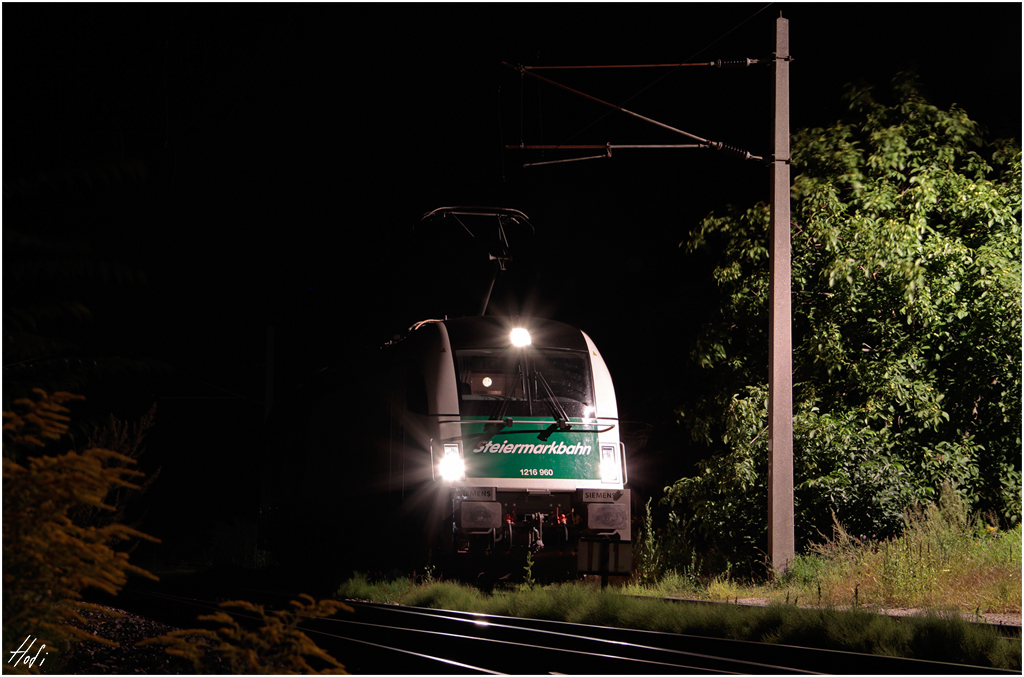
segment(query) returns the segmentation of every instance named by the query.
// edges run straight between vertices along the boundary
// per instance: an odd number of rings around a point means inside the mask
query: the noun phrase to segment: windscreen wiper
[[[552,389],[541,372],[538,370],[533,370],[539,382],[543,387],[547,396],[546,400],[548,401],[555,415],[559,430],[567,432],[571,427],[567,413],[557,400]]]
[[[524,393],[526,389],[522,369],[522,365],[517,365],[517,377],[509,382],[509,388],[504,397],[496,419],[503,422],[498,428],[498,431],[505,427],[509,427],[513,424],[511,418],[505,418],[505,414],[514,395],[516,387],[520,382],[524,384]]]

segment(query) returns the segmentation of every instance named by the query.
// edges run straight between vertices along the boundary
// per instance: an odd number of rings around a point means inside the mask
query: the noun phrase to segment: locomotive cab
[[[568,325],[544,319],[481,316],[419,323],[397,347],[393,382],[402,414],[391,439],[403,439],[403,458],[417,458],[418,463],[402,463],[403,483],[410,473],[423,481],[434,497],[429,530],[435,536],[435,551],[446,561],[487,568],[487,562],[510,557],[519,560],[529,552],[537,562],[549,561],[554,570],[585,573],[628,573],[631,567],[630,508],[624,449],[618,435],[618,415],[611,377],[597,348],[585,333]]]

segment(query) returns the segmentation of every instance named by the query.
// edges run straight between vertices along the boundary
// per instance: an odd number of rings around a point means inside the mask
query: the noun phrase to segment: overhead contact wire
[[[755,17],[774,3],[769,3],[739,23],[699,50],[687,57],[687,61],[694,59],[701,53],[706,51]],[[621,105],[624,105],[646,91],[674,72],[675,68],[691,65],[702,65],[698,62],[694,64],[686,63],[676,64],[673,69],[663,74],[641,89],[623,101]],[[707,62],[707,65],[713,65],[714,62]]]
[[[690,55],[686,60],[688,62],[695,58],[701,53],[706,51],[745,24],[764,11],[774,3],[770,2],[702,48]],[[701,65],[699,62],[695,64],[687,63],[674,64],[672,69],[655,79],[649,84],[624,100],[620,105],[625,105],[635,98],[649,89],[674,72],[676,68],[689,65]],[[611,113],[606,113],[581,129],[568,138],[572,139],[607,117]]]
[[[585,93],[531,72],[522,67],[518,67],[522,75],[526,74],[595,102],[627,114],[634,117],[688,137],[704,144],[710,144],[708,140],[690,133],[678,129],[652,119]],[[517,68],[506,62],[502,63],[511,68]]]
[[[714,62],[696,62],[693,63],[644,64],[603,65],[556,66],[531,66],[523,67],[529,70],[554,69],[594,69],[617,68],[658,68],[667,67],[672,68],[690,66],[709,66],[714,65]]]
[[[534,73],[530,73],[520,66],[518,70],[522,73],[541,80],[593,101],[627,114],[636,118],[690,138],[696,141],[702,146],[727,153],[743,159],[763,160],[764,159],[734,146],[720,142],[714,142],[647,117],[577,90]],[[608,157],[607,153],[605,156],[598,156],[578,159],[596,159],[596,157]],[[552,162],[543,162],[541,163],[531,163],[531,165],[548,164]],[[506,62],[502,63],[511,68],[517,68]]]

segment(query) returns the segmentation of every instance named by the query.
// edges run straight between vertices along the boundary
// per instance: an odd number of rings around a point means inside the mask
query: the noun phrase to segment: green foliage
[[[477,589],[451,582],[434,582],[407,588],[404,594],[397,598],[391,598],[402,604],[419,607],[453,609],[472,608],[480,603],[482,597],[481,592]],[[374,599],[380,599],[380,593],[371,591],[369,595]],[[382,590],[382,586],[378,585],[377,588]]]
[[[909,607],[956,610],[972,614],[1020,612],[1021,604],[1021,524],[1003,532],[992,521],[970,511],[960,496],[947,485],[942,488],[939,500],[907,509],[902,535],[888,539],[859,539],[836,522],[828,541],[811,545],[806,554],[798,554],[790,563],[784,575],[768,583],[741,586],[727,575],[712,577],[689,574],[697,569],[692,561],[681,574],[671,570],[647,585],[634,581],[623,591],[629,594],[648,596],[682,596],[698,599],[758,598],[772,601],[842,607],[857,604],[876,608]]]
[[[526,562],[524,566],[524,579],[519,588],[521,592],[531,590],[536,586],[536,581],[533,576],[532,570],[534,563],[532,556],[532,553],[528,552],[526,556]]]
[[[681,574],[674,570],[669,570],[644,584],[635,578],[626,583],[622,588],[623,593],[643,597],[684,597],[688,599],[702,599],[706,596],[704,592],[704,587],[698,578],[685,571]]]
[[[346,674],[343,665],[316,645],[298,626],[304,620],[331,616],[340,611],[352,612],[352,608],[341,602],[333,600],[315,600],[308,595],[300,595],[301,601],[290,600],[291,609],[266,610],[263,606],[244,601],[228,601],[220,604],[221,609],[235,608],[258,618],[261,624],[253,630],[244,626],[231,614],[221,611],[208,615],[199,616],[197,620],[220,624],[216,630],[200,629],[179,630],[138,642],[136,646],[163,645],[168,654],[190,660],[198,673],[202,671],[204,658],[209,651],[217,652],[224,658],[232,674]],[[314,669],[319,664],[330,666],[322,670]]]
[[[410,580],[398,579],[374,583],[370,581],[363,572],[355,572],[351,577],[340,585],[336,595],[342,598],[360,600],[372,599],[384,603],[395,603],[410,591],[412,587]]]
[[[854,534],[887,537],[900,532],[904,507],[936,497],[942,482],[949,482],[972,507],[997,514],[1005,524],[1017,523],[1021,512],[1021,152],[1011,141],[984,146],[979,126],[956,106],[945,112],[924,100],[909,77],[894,79],[895,104],[879,103],[870,89],[849,90],[851,121],[799,132],[793,137],[792,278],[794,369],[794,462],[798,544],[817,539],[830,528],[833,512]],[[766,544],[768,207],[763,205],[706,218],[685,244],[690,251],[708,250],[718,261],[713,274],[721,292],[718,314],[702,331],[691,356],[708,374],[702,394],[679,411],[695,438],[713,449],[696,474],[666,488],[666,499],[681,514],[681,526],[737,562],[751,562]]]
[[[815,598],[815,587],[821,604],[849,604],[856,588],[861,603],[892,607],[958,608],[962,611],[991,612],[1019,611],[1021,604],[1021,524],[1006,532],[970,513],[960,496],[946,485],[941,492],[940,499],[907,511],[903,533],[898,537],[877,541],[865,541],[853,537],[839,524],[835,525],[832,538],[828,542],[812,546],[810,553],[796,558],[782,583],[804,598]]]
[[[635,565],[634,573],[629,585],[640,594],[652,594],[654,590],[659,594],[667,596],[695,592],[702,587],[702,573],[708,558],[698,556],[697,550],[684,539],[684,535],[678,524],[679,517],[677,513],[666,514],[667,527],[656,526],[657,520],[652,509],[652,498],[645,505],[637,535],[634,551]]]
[[[653,522],[651,510],[651,498],[645,505],[642,520],[642,524],[638,534],[635,552],[636,563],[634,576],[641,585],[648,585],[655,582],[664,569],[663,552],[658,542]]]
[[[133,460],[111,451],[95,448],[53,456],[36,456],[19,463],[32,450],[46,446],[44,440],[59,440],[66,430],[69,421],[64,403],[79,397],[63,392],[49,394],[36,388],[33,398],[16,399],[13,411],[3,413],[4,450],[3,465],[3,647],[6,657],[28,636],[38,638],[50,648],[66,647],[71,640],[85,640],[109,643],[67,623],[73,620],[83,621],[78,611],[85,609],[103,610],[81,601],[83,589],[96,588],[114,595],[125,583],[129,573],[156,578],[128,562],[128,554],[114,550],[119,543],[136,538],[158,540],[117,522],[100,525],[77,525],[68,515],[84,508],[110,512],[114,509],[104,501],[113,489],[138,487],[131,482],[141,474],[122,466]]]

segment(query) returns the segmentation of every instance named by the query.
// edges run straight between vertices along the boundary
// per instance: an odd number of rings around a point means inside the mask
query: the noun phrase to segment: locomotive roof
[[[488,316],[476,316],[444,320],[453,349],[482,348],[498,348],[507,347],[509,343],[509,335],[513,327],[524,327],[531,333],[532,345],[541,348],[587,351],[587,346],[581,330],[568,324],[546,319],[525,317],[515,318]]]

